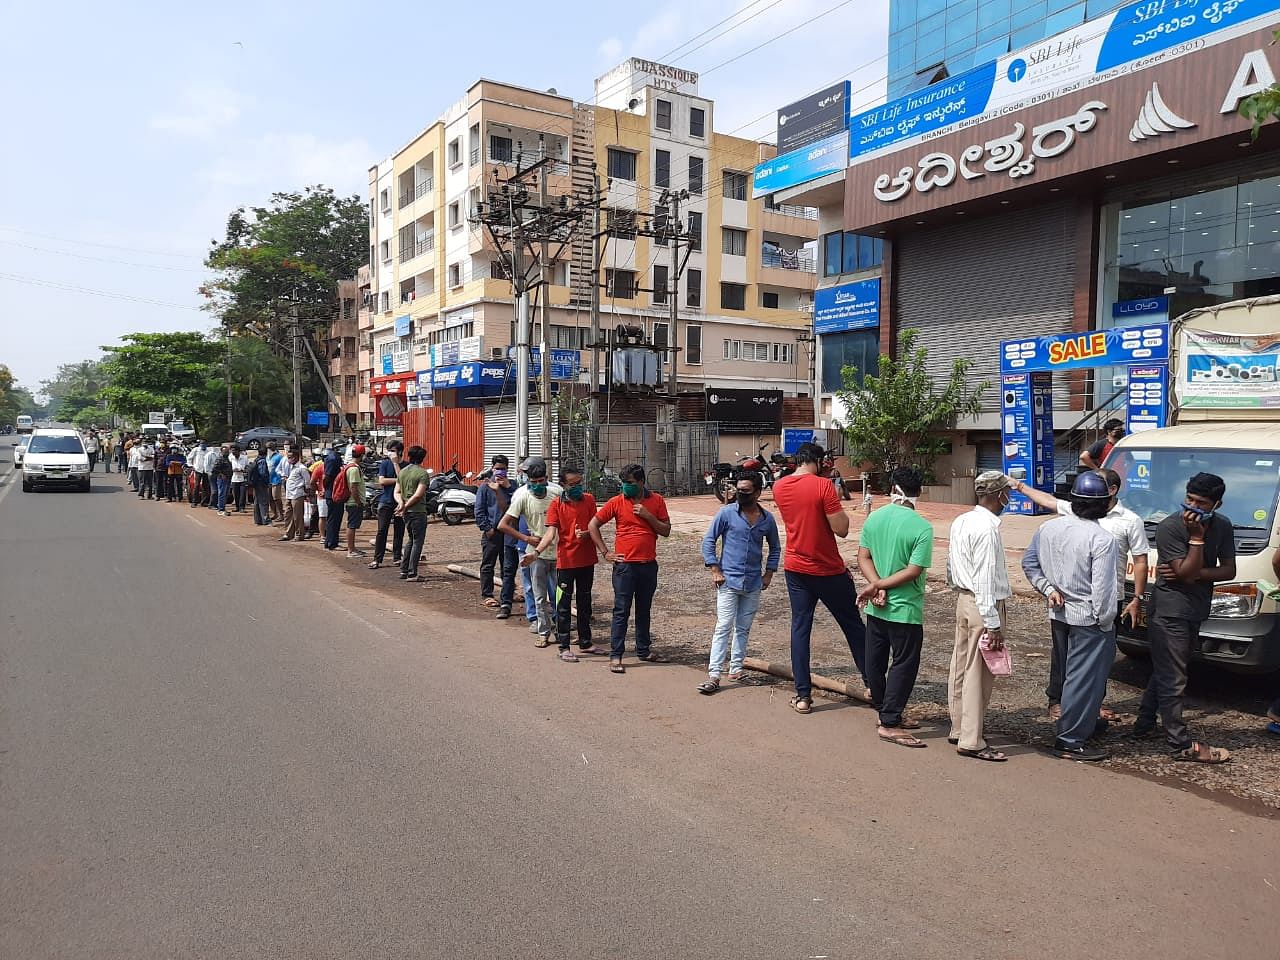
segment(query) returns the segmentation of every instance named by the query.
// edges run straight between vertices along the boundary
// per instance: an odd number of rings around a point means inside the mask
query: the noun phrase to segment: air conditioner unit
[[[491,359],[496,361],[505,359],[504,350],[500,347],[493,347],[491,350]]]

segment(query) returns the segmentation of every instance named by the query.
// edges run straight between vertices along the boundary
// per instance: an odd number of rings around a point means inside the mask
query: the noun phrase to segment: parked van
[[[1234,524],[1237,559],[1236,580],[1215,585],[1210,619],[1203,624],[1195,657],[1241,672],[1268,672],[1280,669],[1280,604],[1259,589],[1259,581],[1274,582],[1272,558],[1280,544],[1280,295],[1192,310],[1172,323],[1169,389],[1171,426],[1130,434],[1116,444],[1105,463],[1124,479],[1120,501],[1144,520],[1153,545],[1156,524],[1181,508],[1188,478],[1202,471],[1222,476],[1227,487],[1221,510]],[[1136,629],[1120,622],[1118,644],[1125,653],[1141,654],[1149,650],[1144,619]],[[1153,548],[1149,562],[1153,583],[1158,559]],[[1126,602],[1133,594],[1133,583],[1128,581]]]

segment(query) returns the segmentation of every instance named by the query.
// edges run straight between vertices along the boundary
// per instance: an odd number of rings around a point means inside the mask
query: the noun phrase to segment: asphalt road
[[[344,563],[307,544],[278,544],[241,520],[136,500],[115,476],[96,475],[92,494],[23,494],[12,478],[7,443],[0,470],[0,956],[16,958],[776,958],[1259,958],[1280,957],[1280,822],[1166,786],[1018,749],[1003,767],[959,759],[933,729],[928,750],[910,751],[877,742],[868,709],[833,702],[802,718],[789,711],[783,688],[744,687],[698,698],[688,667],[647,665],[615,678],[600,661],[568,665],[530,647],[527,634],[422,605],[425,591],[390,580],[381,592],[345,582]]]

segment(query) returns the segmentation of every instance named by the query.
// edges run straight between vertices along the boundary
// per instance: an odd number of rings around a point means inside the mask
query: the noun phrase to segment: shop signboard
[[[308,426],[315,426],[328,427],[329,423],[329,415],[327,411],[313,411],[306,412],[306,422]]]
[[[480,359],[483,348],[483,337],[473,336],[458,341],[458,362],[474,361]]]
[[[550,353],[551,357],[551,376],[553,380],[569,380],[576,379],[581,366],[580,351],[565,349],[552,349]],[[530,364],[529,375],[534,378],[541,377],[541,356],[539,347],[533,346],[530,350]],[[514,365],[518,348],[513,346],[508,349],[508,356]]]
[[[434,401],[432,377],[432,371],[428,370],[418,372],[416,377],[417,381],[417,405],[419,408],[424,407],[430,407],[434,405]]]
[[[816,443],[825,449],[827,441],[827,431],[823,429],[807,428],[784,428],[782,432],[782,438],[781,451],[786,454],[795,454],[801,445],[808,443]]]
[[[1000,344],[1000,368],[1002,373],[1012,373],[1042,371],[1058,372],[1116,365],[1166,363],[1169,356],[1169,328],[1167,324],[1145,325],[1005,341]]]
[[[1179,376],[1175,388],[1179,405],[1188,408],[1261,408],[1280,407],[1280,332],[1258,335],[1213,332],[1184,328],[1179,333]]]
[[[825,288],[816,289],[814,297],[814,333],[820,335],[876,327],[880,319],[880,281],[878,277]]]
[[[830,173],[844,170],[848,164],[848,149],[849,135],[847,131],[842,131],[803,147],[760,164],[754,169],[752,191],[753,198],[757,198],[813,180]]]
[[[410,336],[412,331],[412,320],[410,315],[403,315],[395,318],[394,325],[394,333],[396,337],[403,337]]]
[[[783,394],[781,390],[708,388],[706,390],[706,420],[719,422],[721,433],[779,434],[782,428]]]
[[[1128,371],[1126,414],[1127,432],[1132,434],[1165,426],[1167,409],[1167,365],[1163,364],[1129,366]]]
[[[507,378],[507,367],[505,363],[481,362],[474,362],[437,368],[431,371],[433,390],[453,388],[481,386],[502,386]]]
[[[850,110],[851,81],[846,80],[816,92],[796,102],[779,109],[777,113],[777,146],[780,153],[795,151],[812,143],[848,129]]]
[[[381,356],[381,371],[384,376],[389,376],[395,373],[393,354],[386,353]]]

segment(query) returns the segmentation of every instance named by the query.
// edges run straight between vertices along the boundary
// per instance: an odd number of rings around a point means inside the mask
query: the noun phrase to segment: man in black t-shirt
[[[1229,752],[1193,740],[1182,718],[1188,663],[1202,623],[1209,618],[1214,584],[1236,578],[1234,527],[1226,516],[1216,512],[1225,494],[1225,484],[1219,476],[1200,472],[1188,480],[1183,510],[1162,520],[1155,531],[1158,562],[1153,608],[1148,627],[1153,672],[1143,696],[1134,731],[1140,737],[1154,733],[1157,710],[1161,716],[1167,741],[1176,759],[1206,763],[1222,763],[1230,759]]]
[[[1114,418],[1106,421],[1103,427],[1103,436],[1081,453],[1080,462],[1090,470],[1100,469],[1112,448],[1125,434],[1125,429],[1123,421]]]

